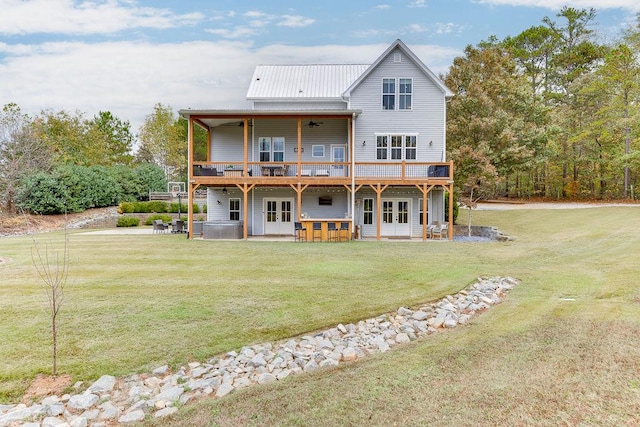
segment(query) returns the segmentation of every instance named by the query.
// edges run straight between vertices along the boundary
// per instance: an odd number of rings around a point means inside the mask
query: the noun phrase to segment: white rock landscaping
[[[203,363],[191,362],[174,373],[166,366],[156,368],[149,374],[138,374],[119,379],[105,374],[80,394],[48,397],[38,404],[0,405],[0,427],[37,427],[54,426],[77,427],[101,427],[139,422],[149,416],[159,418],[174,414],[178,408],[191,400],[208,396],[223,397],[238,388],[281,380],[291,375],[336,366],[340,363],[354,361],[369,354],[389,351],[394,346],[412,341],[421,336],[437,332],[440,328],[450,328],[466,323],[474,316],[502,301],[505,296],[520,281],[509,277],[480,278],[468,288],[437,302],[426,304],[414,309],[402,307],[395,312],[360,321],[356,324],[339,325],[327,330],[278,343],[266,343],[243,347],[239,352],[231,351]]]

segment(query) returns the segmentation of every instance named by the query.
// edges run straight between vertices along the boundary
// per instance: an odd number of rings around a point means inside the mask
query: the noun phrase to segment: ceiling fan
[[[323,124],[323,122],[315,122],[311,120],[310,120],[307,125],[307,126],[311,128],[313,127],[317,127]]]

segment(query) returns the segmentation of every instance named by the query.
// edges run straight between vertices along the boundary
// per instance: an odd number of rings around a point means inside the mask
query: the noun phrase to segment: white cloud
[[[598,10],[621,8],[633,11],[640,11],[640,2],[637,0],[574,0],[570,2],[570,6],[577,9],[586,8],[594,8]],[[559,10],[563,7],[568,5],[567,0],[477,0],[478,3],[495,5],[524,6],[542,7],[553,10]]]
[[[87,34],[107,34],[131,28],[152,28],[163,29],[192,24],[203,19],[203,15],[199,13],[177,15],[166,9],[132,6],[129,2],[116,0],[96,0],[91,2],[87,1],[78,3],[71,0],[2,0],[1,5],[2,12],[0,16],[0,34],[20,35],[38,33]]]
[[[328,45],[316,46],[312,49],[302,46],[272,45],[255,50],[251,43],[198,41],[185,43],[152,44],[144,42],[82,43],[48,43],[37,45],[9,47],[0,43],[0,52],[7,52],[0,59],[1,103],[17,103],[25,113],[37,114],[42,110],[55,110],[80,111],[91,117],[101,111],[109,111],[123,120],[129,120],[136,134],[146,115],[151,113],[155,104],[160,102],[177,110],[183,108],[246,108],[245,94],[255,66],[261,63],[372,63],[389,45],[385,43],[354,46]],[[454,57],[462,53],[456,50],[430,45],[410,45],[411,49],[436,73],[445,72]]]
[[[444,34],[459,33],[462,31],[463,27],[457,24],[451,23],[437,23],[434,25],[435,31],[435,33],[440,35]]]
[[[302,16],[284,15],[281,17],[282,21],[277,24],[278,26],[293,27],[305,27],[312,24],[316,21],[311,18],[306,18]]]
[[[381,4],[374,7],[375,9],[386,10],[391,9],[391,6],[387,4]]]
[[[205,29],[204,31],[208,33],[220,36],[227,39],[238,39],[243,38],[250,37],[256,34],[256,30],[252,27],[245,27],[239,26],[232,29]]]
[[[426,0],[413,0],[409,3],[409,7],[422,8],[427,7]]]

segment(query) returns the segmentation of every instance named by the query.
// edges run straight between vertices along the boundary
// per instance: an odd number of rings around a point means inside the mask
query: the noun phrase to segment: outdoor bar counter
[[[331,241],[331,238],[336,236],[330,236],[328,229],[328,224],[331,223],[335,224],[337,230],[338,241],[351,240],[352,232],[352,218],[304,218],[300,220],[303,227],[306,228],[306,240],[310,242],[314,241],[313,223],[321,223],[321,232],[319,237],[316,231],[315,241],[319,241],[326,242]],[[348,230],[340,230],[341,224],[344,223],[348,223]]]

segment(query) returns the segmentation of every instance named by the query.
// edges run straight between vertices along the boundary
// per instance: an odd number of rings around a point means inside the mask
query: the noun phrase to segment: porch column
[[[429,192],[436,186],[432,185],[428,186],[427,183],[423,183],[423,185],[416,184],[416,186],[422,193],[423,201],[422,210],[423,214],[422,223],[422,231],[423,241],[427,239],[428,215],[428,200],[427,200]]]
[[[244,126],[243,127],[244,148],[243,169],[243,176],[248,176],[248,132],[249,126],[248,119],[244,117],[243,122]],[[246,240],[246,236],[245,234],[245,238]]]
[[[388,187],[388,184],[383,186],[379,183],[376,186],[372,185],[369,186],[376,192],[377,200],[377,207],[376,230],[376,239],[380,241],[381,235],[381,212],[382,208],[381,203],[381,195],[384,190]]]
[[[302,204],[301,199],[302,192],[310,185],[308,184],[303,185],[300,183],[296,184],[298,185],[292,184],[290,184],[290,186],[297,194],[297,214],[296,216],[299,222],[301,219],[301,208]]]
[[[188,198],[188,233],[187,238],[192,239],[193,230],[193,207],[194,197],[193,197],[195,189],[192,189],[194,185],[193,182],[194,181],[193,174],[193,160],[194,156],[193,153],[194,147],[193,134],[194,136],[193,127],[194,125],[193,118],[189,115],[188,126]]]
[[[301,117],[298,117],[297,120],[297,176],[300,177],[301,175],[301,165],[302,143],[302,121]],[[299,198],[299,202],[300,204],[300,200]]]
[[[453,216],[453,205],[454,207],[453,198],[454,200],[453,193],[454,183],[453,178],[454,166],[453,161],[449,161],[449,174],[450,180],[448,181],[449,201],[449,215],[448,222],[449,220],[448,233],[448,237],[450,241],[453,240],[453,229],[454,225]]]
[[[237,188],[239,188],[243,193],[243,239],[246,240],[248,239],[248,193],[254,188],[255,184],[250,185],[246,182],[242,184],[236,184]]]

